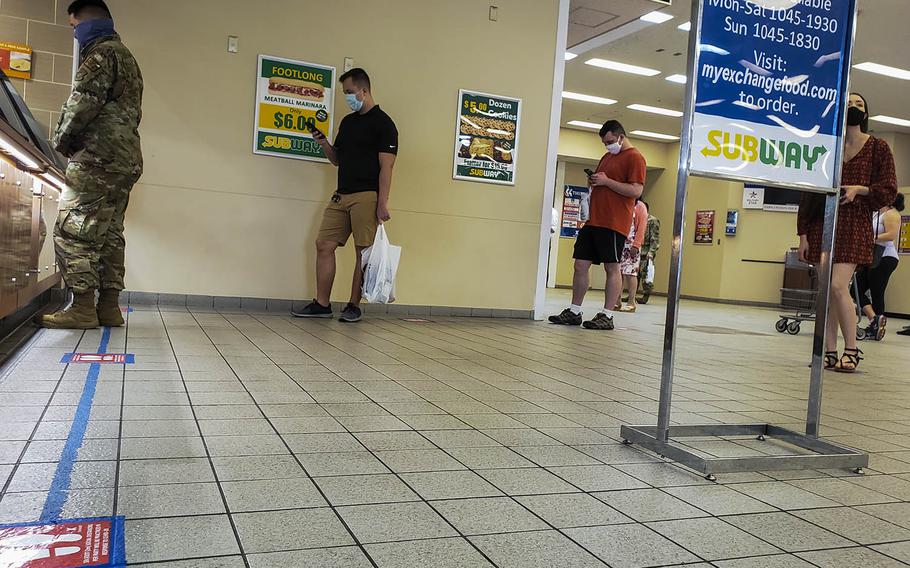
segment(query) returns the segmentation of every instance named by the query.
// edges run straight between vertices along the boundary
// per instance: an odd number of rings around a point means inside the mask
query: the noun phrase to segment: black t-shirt
[[[342,120],[334,145],[339,164],[338,173],[338,193],[349,194],[368,191],[378,191],[380,170],[379,153],[398,154],[398,131],[392,119],[377,105],[364,114],[351,113]]]

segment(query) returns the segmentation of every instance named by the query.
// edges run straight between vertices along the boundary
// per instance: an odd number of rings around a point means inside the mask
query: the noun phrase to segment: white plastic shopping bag
[[[363,251],[362,259],[363,277],[363,298],[370,303],[388,304],[395,301],[395,278],[397,273],[401,251],[401,247],[392,245],[389,241],[384,225],[380,224],[376,233],[374,244]]]
[[[655,270],[654,263],[653,259],[649,259],[647,267],[646,279],[645,280],[647,284],[653,284],[655,276]]]
[[[590,218],[590,206],[591,194],[592,190],[589,188],[587,192],[583,192],[579,200],[579,220],[582,222],[587,222]]]

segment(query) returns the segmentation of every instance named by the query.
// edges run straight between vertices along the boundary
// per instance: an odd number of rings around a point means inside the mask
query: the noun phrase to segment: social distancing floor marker
[[[131,354],[83,353],[69,353],[62,356],[61,363],[74,364],[135,364],[135,355]]]
[[[117,567],[125,566],[124,517],[93,518],[16,524],[10,525],[0,525],[0,568],[36,568]]]

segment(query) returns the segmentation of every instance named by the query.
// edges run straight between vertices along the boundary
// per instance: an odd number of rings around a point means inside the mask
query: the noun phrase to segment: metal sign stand
[[[715,481],[718,473],[784,470],[827,469],[851,469],[858,474],[864,473],[863,468],[868,467],[869,456],[857,450],[819,439],[823,377],[823,359],[835,234],[839,197],[837,192],[826,194],[822,250],[818,266],[819,286],[813,347],[806,430],[805,434],[769,424],[749,424],[739,425],[719,424],[670,426],[679,309],[685,209],[692,137],[691,121],[695,106],[696,64],[701,25],[700,11],[702,0],[694,0],[691,20],[695,28],[690,35],[688,59],[690,78],[687,83],[684,125],[680,143],[671,264],[663,353],[660,396],[657,426],[621,426],[623,444],[640,446],[704,474],[707,480]],[[673,441],[690,437],[728,437],[753,436],[760,442],[772,437],[812,453],[793,455],[761,455],[737,457],[708,457]],[[844,57],[849,64],[852,53],[852,42]],[[840,171],[837,167],[835,185],[839,186]]]

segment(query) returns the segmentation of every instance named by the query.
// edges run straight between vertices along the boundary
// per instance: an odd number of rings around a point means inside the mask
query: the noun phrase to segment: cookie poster
[[[517,167],[521,100],[471,91],[459,91],[453,179],[508,185],[514,185]]]
[[[272,156],[328,162],[321,147],[314,139],[309,129],[312,125],[332,140],[335,68],[299,61],[260,55],[258,61],[255,122],[253,146],[253,153]]]

